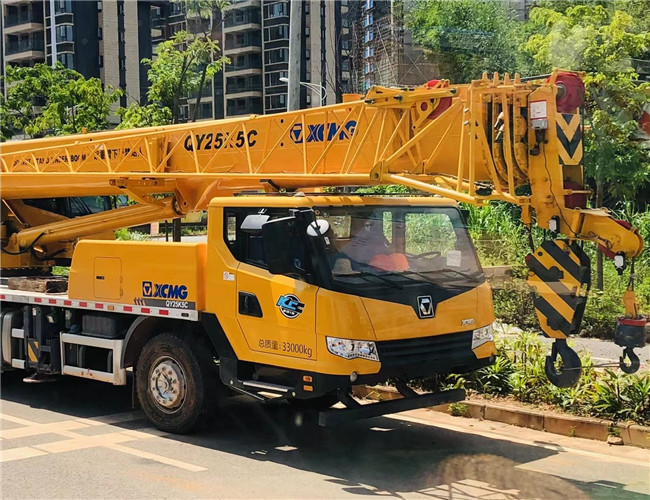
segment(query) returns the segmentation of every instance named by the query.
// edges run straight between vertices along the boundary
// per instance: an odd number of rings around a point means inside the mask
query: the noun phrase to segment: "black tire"
[[[136,370],[136,382],[138,398],[142,408],[149,419],[158,429],[173,433],[186,433],[195,428],[203,416],[209,415],[216,404],[216,387],[218,376],[210,350],[190,332],[182,333],[163,333],[152,338],[145,345],[138,360]]]
[[[335,404],[339,401],[336,394],[326,394],[318,397],[307,399],[303,399],[289,398],[288,401],[295,409],[301,410],[318,411],[327,409]]]

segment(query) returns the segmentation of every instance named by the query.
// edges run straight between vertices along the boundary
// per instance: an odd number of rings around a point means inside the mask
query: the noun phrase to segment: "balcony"
[[[229,10],[238,9],[242,9],[251,7],[260,8],[261,4],[261,0],[235,0],[230,3]]]
[[[259,10],[239,10],[235,11],[231,10],[228,14],[224,22],[224,33],[230,33],[238,31],[260,29],[261,18]]]
[[[250,33],[236,34],[230,34],[226,35],[226,41],[224,51],[224,55],[232,55],[249,52],[261,52],[262,43],[261,38],[261,32],[248,32]]]
[[[262,96],[263,92],[263,88],[260,81],[256,83],[236,84],[228,84],[226,87],[226,91],[227,97],[251,97]]]
[[[227,99],[227,108],[226,112],[227,116],[231,116],[255,114],[263,114],[262,97],[252,97],[250,98],[245,98]]]
[[[32,35],[31,37],[17,40],[11,40],[12,37],[8,37],[9,39],[6,46],[5,61],[6,63],[37,58],[44,58],[44,39],[41,37],[36,37]]]
[[[44,26],[42,5],[34,4],[35,6],[41,8],[35,8],[31,5],[16,7],[7,7],[7,13],[5,20],[4,33],[7,35],[19,33],[26,33],[43,30]]]

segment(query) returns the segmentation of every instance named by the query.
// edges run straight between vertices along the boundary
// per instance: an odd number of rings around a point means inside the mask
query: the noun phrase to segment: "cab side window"
[[[254,233],[242,231],[240,227],[247,216],[253,214],[260,214],[261,208],[240,208],[238,209],[229,209],[225,211],[224,230],[224,239],[232,254],[238,261],[263,268],[268,268],[264,250],[263,238],[262,233]],[[289,216],[288,210],[285,209],[266,212],[272,219]]]

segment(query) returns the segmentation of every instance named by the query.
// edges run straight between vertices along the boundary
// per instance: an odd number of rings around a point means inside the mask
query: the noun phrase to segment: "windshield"
[[[427,282],[444,286],[482,280],[482,272],[468,234],[457,209],[449,207],[354,207],[317,208],[317,218],[327,220],[331,227],[326,236],[329,262],[334,283],[339,285],[374,286],[381,284],[403,287],[413,283]]]

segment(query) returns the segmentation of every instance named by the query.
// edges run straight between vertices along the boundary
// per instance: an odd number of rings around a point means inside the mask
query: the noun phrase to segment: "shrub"
[[[497,319],[508,324],[514,325],[522,329],[539,329],[538,322],[533,303],[534,298],[531,290],[525,282],[521,280],[512,279],[505,282],[497,288],[493,289],[494,312]]]
[[[138,241],[143,241],[148,240],[149,236],[143,233],[135,232],[130,231],[128,228],[121,228],[115,231],[115,237],[117,240]]]
[[[449,406],[449,412],[452,416],[456,416],[465,417],[468,415],[469,406],[467,404],[459,403],[451,403]]]

